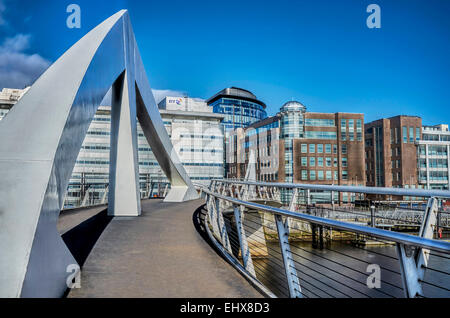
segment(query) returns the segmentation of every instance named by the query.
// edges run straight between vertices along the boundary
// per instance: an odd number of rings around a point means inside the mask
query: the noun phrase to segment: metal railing
[[[233,188],[231,194],[250,200],[255,199],[275,200],[286,206],[290,211],[301,211],[320,216],[346,221],[351,221],[377,227],[403,230],[418,231],[422,221],[428,198],[433,197],[438,198],[439,211],[435,231],[436,236],[450,236],[450,206],[441,206],[442,200],[450,197],[450,191],[413,189],[364,187],[282,183],[254,182],[238,180],[214,180],[219,185],[226,185]],[[403,201],[392,200],[388,202],[376,201],[381,196],[395,198],[403,197],[407,199]],[[246,191],[250,186],[253,190]],[[344,200],[344,194],[348,198]]]
[[[105,205],[108,203],[109,182],[87,182],[85,183],[72,183],[66,194],[64,202],[64,210],[76,209],[86,207],[91,207]],[[157,197],[164,198],[170,189],[170,184],[167,182],[143,182],[141,181],[139,186],[140,188],[140,198],[144,199]]]
[[[227,180],[213,180],[209,188],[200,188],[206,196],[205,226],[212,240],[226,257],[239,269],[270,296],[287,297],[450,297],[450,243],[432,238],[439,213],[439,198],[450,198],[450,192],[421,190],[291,184],[284,184]],[[314,209],[310,209],[309,197],[311,189],[324,191],[403,196],[428,198],[417,235],[389,231],[357,222],[351,222],[314,215]],[[283,187],[305,191],[306,209],[301,213],[285,208],[276,199],[278,190]],[[259,193],[257,197],[251,198],[251,193]],[[295,195],[290,202],[292,208]]]

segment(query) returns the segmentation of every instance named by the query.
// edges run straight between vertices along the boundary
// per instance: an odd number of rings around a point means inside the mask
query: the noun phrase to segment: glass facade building
[[[280,109],[281,121],[281,138],[284,139],[285,181],[286,182],[293,182],[293,177],[294,169],[293,165],[294,161],[293,146],[293,140],[297,138],[304,138],[304,114],[307,108],[300,103],[295,101],[285,103]]]
[[[238,128],[245,128],[254,123],[267,117],[266,106],[263,102],[259,101],[254,94],[249,91],[240,88],[232,87],[230,88],[226,88],[207,100],[208,105],[213,106],[213,112],[226,115],[223,121],[223,125],[225,134],[228,132]]]
[[[418,146],[418,168],[419,182],[420,186],[430,189],[449,190],[450,188],[450,132],[447,125],[438,125],[434,126],[424,126],[422,129],[422,139],[416,142]]]

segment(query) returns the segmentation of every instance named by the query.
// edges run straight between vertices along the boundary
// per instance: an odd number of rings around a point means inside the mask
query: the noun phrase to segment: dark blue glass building
[[[213,107],[213,112],[226,115],[223,121],[224,130],[225,134],[231,130],[238,128],[244,128],[258,121],[267,117],[266,106],[263,102],[259,101],[254,94],[247,90],[242,89],[240,88],[233,87],[229,88],[226,88],[207,100],[207,104]]]

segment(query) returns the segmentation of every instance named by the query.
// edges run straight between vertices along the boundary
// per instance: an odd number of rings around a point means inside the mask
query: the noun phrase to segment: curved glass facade
[[[285,169],[285,182],[293,182],[293,166],[294,162],[293,153],[293,139],[300,138],[304,138],[304,114],[307,108],[300,103],[295,101],[285,103],[281,108],[280,111],[281,118],[280,119],[281,124],[280,129],[281,138],[284,139]]]
[[[240,128],[244,128],[254,123],[267,117],[267,114],[265,110],[266,106],[263,102],[257,100],[256,96],[249,91],[233,87],[223,90],[208,100],[208,105],[213,106],[213,112],[226,115],[223,121],[224,132]]]

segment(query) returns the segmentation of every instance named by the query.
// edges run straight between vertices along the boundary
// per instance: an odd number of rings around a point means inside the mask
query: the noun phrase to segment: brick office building
[[[405,188],[418,188],[417,159],[417,147],[416,142],[421,141],[422,121],[420,117],[399,115],[394,117],[376,120],[365,125],[366,176],[367,186]]]
[[[364,156],[364,114],[344,113],[321,113],[307,112],[305,106],[298,102],[288,102],[282,106],[279,113],[274,116],[255,123],[244,129],[238,129],[231,133],[227,149],[227,159],[229,163],[228,178],[244,178],[251,150],[255,151],[257,174],[257,179],[263,181],[347,185],[365,185]]]

